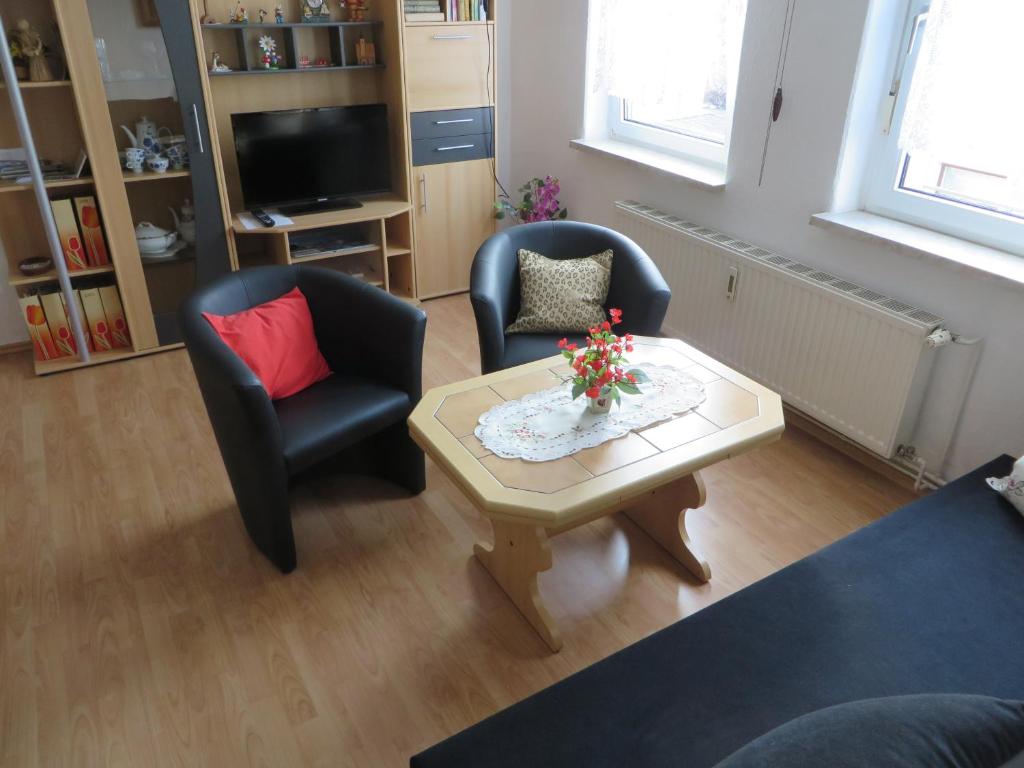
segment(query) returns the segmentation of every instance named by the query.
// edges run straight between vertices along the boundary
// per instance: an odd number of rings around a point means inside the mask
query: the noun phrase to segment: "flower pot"
[[[613,402],[611,398],[602,396],[603,397],[592,398],[588,398],[588,404],[587,408],[588,412],[595,414],[605,414],[609,413]]]

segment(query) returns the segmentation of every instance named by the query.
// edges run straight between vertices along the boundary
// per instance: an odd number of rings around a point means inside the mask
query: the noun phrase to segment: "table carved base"
[[[474,554],[552,651],[557,652],[562,648],[561,635],[539,594],[537,575],[553,567],[550,536],[575,526],[551,532],[542,527],[492,520],[494,532],[494,546],[476,544]],[[705,486],[696,472],[648,493],[636,500],[622,512],[668,552],[703,584],[712,577],[708,564],[693,548],[685,528],[686,511],[703,506],[706,497]],[[593,519],[581,519],[581,524]]]

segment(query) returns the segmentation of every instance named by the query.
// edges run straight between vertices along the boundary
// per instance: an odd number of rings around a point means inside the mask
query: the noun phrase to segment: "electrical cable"
[[[773,106],[766,132],[762,155],[759,177],[758,186],[762,185],[766,167],[767,155],[773,125],[777,119],[781,110],[782,96],[782,90],[781,85],[784,78],[785,69],[788,58],[788,52],[797,0],[787,0],[786,15],[782,40],[780,40],[780,48],[774,84],[775,88],[773,99]]]

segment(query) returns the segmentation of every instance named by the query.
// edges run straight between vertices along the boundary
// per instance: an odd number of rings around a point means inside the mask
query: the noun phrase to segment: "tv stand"
[[[353,198],[344,197],[301,203],[289,204],[277,206],[281,214],[291,216],[325,212],[337,210],[355,209],[363,207],[363,203]]]

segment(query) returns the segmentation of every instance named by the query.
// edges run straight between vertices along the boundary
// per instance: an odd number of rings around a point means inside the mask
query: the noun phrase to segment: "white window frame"
[[[616,96],[609,96],[607,122],[609,135],[612,139],[645,147],[705,164],[723,168],[727,165],[729,142],[732,130],[733,106],[734,98],[727,99],[726,114],[727,131],[724,144],[678,132],[626,119],[626,101]],[[731,83],[734,92],[736,83]]]
[[[910,0],[905,28],[899,42],[900,46],[892,88],[884,101],[883,116],[885,123],[871,150],[864,194],[864,207],[866,211],[1018,254],[1024,256],[1024,219],[928,194],[899,188],[899,182],[906,166],[906,154],[897,146],[912,76],[920,48],[930,0]]]

